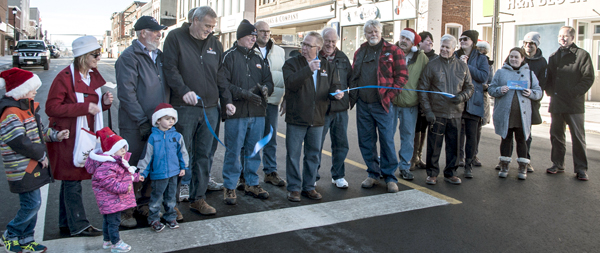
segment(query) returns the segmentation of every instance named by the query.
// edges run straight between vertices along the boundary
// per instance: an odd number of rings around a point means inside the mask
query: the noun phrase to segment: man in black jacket
[[[344,97],[344,93],[339,93],[332,97],[329,93],[339,92],[339,79],[336,68],[323,57],[319,57],[318,53],[323,45],[323,38],[319,33],[309,32],[302,43],[302,51],[301,55],[288,59],[283,66],[283,70],[285,89],[286,113],[286,147],[287,151],[286,160],[286,169],[288,200],[299,203],[301,194],[311,199],[321,199],[322,197],[315,189],[317,171],[320,161],[319,157],[325,116],[330,99],[340,99]],[[304,142],[304,159],[302,175],[300,173],[300,154]]]
[[[194,11],[191,23],[185,23],[179,28],[175,29],[169,33],[165,40],[164,47],[164,62],[163,69],[167,83],[171,90],[170,102],[180,115],[186,115],[180,119],[175,127],[183,136],[190,155],[192,178],[190,186],[191,192],[189,197],[190,203],[190,209],[204,215],[214,215],[217,211],[205,202],[205,195],[209,181],[210,161],[210,151],[213,140],[212,132],[217,123],[219,113],[217,106],[219,96],[226,107],[228,114],[233,114],[235,110],[230,97],[225,91],[225,87],[218,87],[218,71],[222,57],[222,45],[212,33],[217,20],[217,14],[209,6],[201,6]],[[210,126],[205,123],[205,114]],[[197,100],[198,95],[203,101]]]
[[[349,96],[345,96],[339,100],[331,100],[326,114],[325,119],[321,144],[321,150],[328,132],[331,128],[330,137],[331,141],[332,163],[331,169],[332,183],[339,188],[348,188],[348,182],[344,179],[345,175],[345,161],[349,148],[347,133],[348,125],[348,110],[350,107]],[[321,51],[319,52],[322,57],[326,58],[328,62],[334,65],[340,78],[340,90],[346,90],[351,76],[352,67],[348,58],[343,52],[337,49],[336,44],[339,38],[334,28],[328,27],[323,30],[322,34],[324,41],[324,45]],[[317,181],[321,178],[317,172]],[[321,158],[321,151],[319,154]]]
[[[590,55],[584,50],[578,47],[574,43],[576,31],[573,27],[563,25],[558,34],[559,49],[550,56],[547,68],[547,78],[545,90],[547,95],[552,97],[549,108],[552,120],[550,132],[552,145],[551,158],[553,166],[547,169],[547,173],[554,174],[564,172],[564,158],[566,150],[565,139],[565,126],[569,125],[572,142],[574,169],[577,179],[587,181],[588,177],[586,173],[588,168],[586,152],[586,147],[584,123],[585,117],[585,95],[594,82],[595,75]]]
[[[120,102],[119,113],[119,127],[120,135],[128,142],[131,155],[129,162],[131,166],[136,166],[144,149],[147,139],[151,132],[153,122],[151,122],[153,112],[158,104],[168,102],[170,90],[163,81],[162,58],[162,53],[159,49],[161,34],[168,27],[160,25],[152,16],[141,16],[134,26],[137,38],[122,54],[115,63],[115,69],[117,82],[118,96]],[[148,213],[141,210],[147,209],[151,192],[151,180],[134,183],[138,209],[143,216]],[[134,227],[138,224],[133,216],[133,208],[123,212],[121,219],[121,226],[128,227]]]
[[[237,40],[232,47],[224,53],[222,64],[219,70],[219,81],[221,86],[228,87],[226,91],[232,98],[232,102],[236,109],[234,114],[229,114],[225,117],[225,143],[227,147],[225,153],[223,169],[224,187],[225,185],[224,200],[226,204],[232,205],[236,204],[236,187],[242,171],[245,181],[244,192],[256,198],[267,199],[269,196],[268,192],[261,188],[257,171],[260,165],[261,159],[259,154],[252,155],[256,143],[263,137],[266,111],[266,104],[268,96],[273,92],[273,84],[270,70],[261,57],[252,49],[256,41],[257,32],[254,26],[244,19],[240,24],[237,30]],[[242,167],[239,159],[242,148],[244,152],[242,156],[244,166]]]

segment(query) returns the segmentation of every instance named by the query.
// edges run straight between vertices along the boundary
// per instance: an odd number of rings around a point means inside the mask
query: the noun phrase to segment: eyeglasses
[[[327,44],[335,44],[338,42],[335,40],[324,40],[324,43]]]
[[[310,49],[315,48],[313,47],[317,47],[318,46],[313,46],[309,44],[302,42],[301,45],[302,47],[306,47]]]
[[[96,58],[100,56],[102,54],[98,53],[96,54],[89,54],[94,57],[92,58]]]
[[[537,45],[533,42],[523,42],[524,46],[533,45]]]
[[[269,30],[258,30],[259,33],[269,34],[272,32]]]
[[[464,41],[468,41],[469,38],[467,37],[463,37],[459,38],[459,40],[460,42]]]

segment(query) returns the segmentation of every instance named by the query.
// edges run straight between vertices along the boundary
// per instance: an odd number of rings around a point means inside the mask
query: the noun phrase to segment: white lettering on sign
[[[533,0],[507,0],[508,2],[508,10],[521,9],[526,8],[530,8],[538,6],[546,6],[561,5],[565,3],[565,2],[570,3],[574,3],[587,2],[587,0]]]

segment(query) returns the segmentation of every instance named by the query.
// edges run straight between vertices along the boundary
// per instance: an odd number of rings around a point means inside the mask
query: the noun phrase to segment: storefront
[[[546,59],[559,48],[557,36],[561,27],[567,25],[576,28],[577,32],[575,43],[590,53],[596,72],[596,79],[594,85],[587,95],[587,100],[600,101],[600,59],[600,13],[600,3],[596,0],[501,0],[499,9],[500,13],[499,19],[500,25],[498,31],[499,43],[496,49],[499,61],[505,59],[511,48],[522,45],[522,40],[525,34],[534,30],[541,34],[541,43],[539,47]],[[482,34],[482,39],[492,41],[491,15],[490,10],[494,9],[489,6],[494,1],[472,1],[472,26]]]
[[[303,39],[305,34],[311,31],[315,31],[319,32],[329,24],[332,20],[336,18],[336,2],[330,1],[316,4],[290,9],[294,11],[285,11],[259,16],[257,16],[257,21],[262,21],[266,22],[270,25],[272,37],[276,44],[292,47],[299,47],[301,42]]]
[[[341,28],[341,50],[351,58],[362,43],[366,42],[363,29],[364,24],[369,20],[377,20],[381,22],[382,26],[382,38],[391,43],[394,43],[399,40],[400,31],[406,27],[415,28],[416,13],[415,0],[404,0],[384,1],[361,4],[356,0],[345,0],[341,10],[340,22]]]

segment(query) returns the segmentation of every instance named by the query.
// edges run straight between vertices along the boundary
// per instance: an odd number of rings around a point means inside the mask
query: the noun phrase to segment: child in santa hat
[[[156,108],[152,116],[152,122],[154,127],[146,145],[146,153],[143,160],[139,161],[138,166],[140,169],[140,179],[143,181],[145,177],[150,178],[152,191],[149,206],[149,210],[148,221],[153,231],[158,232],[162,231],[165,226],[160,221],[159,213],[161,206],[159,201],[162,199],[165,210],[163,217],[171,229],[177,229],[179,226],[176,220],[177,215],[175,209],[176,204],[177,182],[177,178],[185,175],[185,172],[188,168],[189,159],[182,135],[175,130],[173,126],[177,121],[178,114],[171,105],[164,103],[160,103]]]
[[[92,186],[100,212],[103,216],[103,233],[104,237],[103,248],[107,249],[111,248],[111,252],[127,252],[131,250],[131,246],[121,240],[119,234],[119,227],[122,211],[136,206],[136,200],[132,189],[133,183],[139,181],[139,174],[135,172],[136,168],[128,164],[128,159],[130,155],[127,141],[117,135],[107,127],[96,132],[96,136],[100,139],[101,147],[91,152],[86,162],[85,167],[89,174],[93,174],[92,179]]]
[[[38,76],[28,71],[15,68],[0,72],[0,90],[6,89],[6,93],[0,100],[0,149],[9,186],[11,192],[19,194],[20,208],[15,218],[8,223],[6,231],[3,233],[1,243],[7,252],[44,252],[48,249],[34,241],[34,228],[36,224],[38,211],[41,205],[41,194],[39,188],[53,181],[48,162],[45,142],[59,142],[69,137],[69,130],[64,130],[59,132],[51,128],[44,130],[39,113],[39,103],[34,101],[37,90],[42,84]]]

